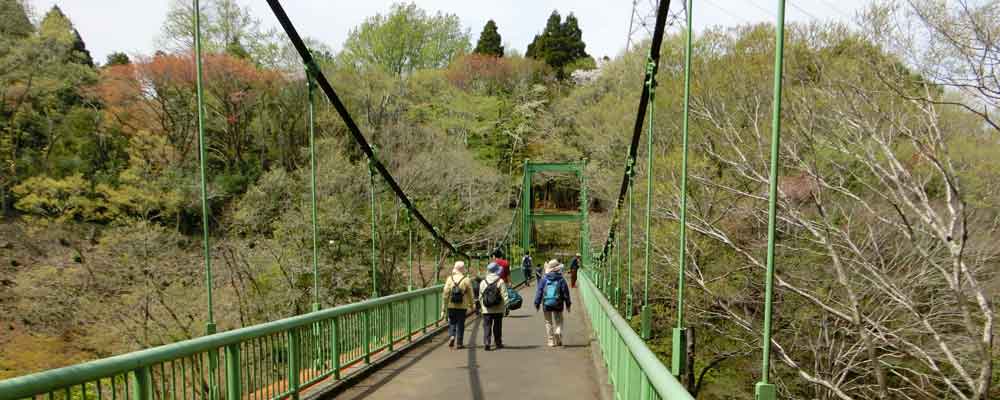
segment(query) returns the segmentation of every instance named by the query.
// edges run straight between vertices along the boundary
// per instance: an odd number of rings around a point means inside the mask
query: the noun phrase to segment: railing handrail
[[[677,400],[684,399],[694,399],[677,379],[673,376],[669,370],[648,347],[640,336],[636,334],[629,324],[608,301],[604,295],[590,279],[586,273],[582,273],[579,280],[584,285],[594,294],[604,313],[608,315],[610,322],[621,337],[626,346],[655,390],[665,399]]]
[[[53,391],[73,385],[77,385],[112,376],[125,373],[166,361],[174,360],[264,336],[305,326],[339,316],[369,309],[385,304],[422,296],[431,292],[443,290],[441,284],[434,286],[339,306],[306,314],[178,342],[60,368],[22,376],[0,381],[0,400],[19,399]]]

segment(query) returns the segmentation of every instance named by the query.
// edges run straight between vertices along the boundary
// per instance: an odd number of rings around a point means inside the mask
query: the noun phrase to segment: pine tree
[[[34,27],[28,17],[27,12],[21,0],[0,0],[0,21],[4,21],[0,25],[0,37],[19,39],[27,37],[34,32]]]
[[[585,44],[582,40],[582,33],[575,16],[571,14],[563,21],[558,11],[553,11],[548,20],[545,29],[541,35],[536,35],[526,52],[526,57],[541,60],[556,70],[557,77],[564,79],[571,71],[567,71],[565,67],[581,59],[589,58],[585,50]]]
[[[43,19],[40,30],[54,38],[67,38],[72,41],[72,48],[73,52],[71,60],[78,63],[92,67],[94,66],[93,60],[82,38],[69,19],[61,10],[58,6],[53,6]]]
[[[501,43],[501,37],[495,23],[491,18],[486,24],[480,36],[476,47],[474,53],[499,57],[504,56],[504,48]]]

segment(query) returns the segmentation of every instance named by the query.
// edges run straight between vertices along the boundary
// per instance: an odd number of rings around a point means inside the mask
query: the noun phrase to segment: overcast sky
[[[589,54],[596,57],[607,56],[613,57],[623,49],[626,42],[633,0],[414,0],[419,6],[432,12],[438,11],[457,14],[465,28],[469,29],[474,43],[487,19],[495,19],[505,46],[517,48],[523,53],[535,34],[540,33],[549,14],[556,9],[564,16],[571,12],[577,16]],[[38,14],[42,14],[54,4],[59,5],[75,24],[96,61],[103,62],[108,54],[115,51],[123,51],[130,54],[149,54],[156,50],[156,42],[167,11],[169,0],[28,0]],[[283,4],[301,34],[323,41],[338,51],[351,28],[358,25],[368,16],[387,11],[394,0],[285,0]],[[694,0],[694,17],[696,29],[717,25],[729,26],[751,22],[774,21],[777,0]],[[828,20],[853,21],[855,13],[872,0],[787,0],[786,18],[790,21]],[[264,0],[240,0],[267,26],[278,26]],[[681,1],[673,0],[671,12],[680,11]],[[638,0],[649,8],[654,0]]]

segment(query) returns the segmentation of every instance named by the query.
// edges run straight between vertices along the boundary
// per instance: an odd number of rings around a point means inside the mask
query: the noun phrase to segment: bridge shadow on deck
[[[537,312],[528,303],[533,295],[533,288],[521,289],[526,301],[525,308],[514,312],[504,320],[504,340],[506,349],[485,353],[482,346],[482,319],[476,318],[468,320],[465,336],[466,350],[453,350],[447,347],[447,335],[443,333],[416,347],[407,354],[387,364],[352,386],[335,395],[337,399],[363,400],[436,399],[443,398],[485,400],[516,398],[535,399],[600,399],[600,381],[608,379],[596,371],[591,357],[589,325],[583,320],[586,316],[582,304],[576,304],[571,313],[566,315],[564,340],[565,346],[552,349],[545,344],[543,313]]]

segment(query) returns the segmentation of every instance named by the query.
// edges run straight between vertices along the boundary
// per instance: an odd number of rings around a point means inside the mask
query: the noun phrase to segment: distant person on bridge
[[[532,272],[532,259],[529,252],[526,251],[524,256],[521,261],[524,274],[526,282],[526,286],[530,286],[532,280],[533,280],[534,276]]]
[[[536,311],[543,307],[544,313],[546,335],[549,347],[562,346],[563,318],[563,311],[570,312],[571,305],[570,290],[562,274],[563,265],[558,260],[554,259],[544,264],[545,277],[537,284],[534,303]]]
[[[446,282],[443,291],[443,298],[444,312],[447,316],[449,327],[449,347],[460,349],[464,348],[464,336],[466,315],[474,311],[473,302],[473,292],[469,277],[466,276],[465,265],[463,261],[457,261],[454,266],[452,274]]]
[[[496,349],[501,349],[504,347],[502,337],[502,321],[507,311],[507,305],[509,300],[507,283],[500,277],[501,267],[495,262],[488,265],[488,273],[484,280],[480,283],[480,302],[482,307],[482,311],[484,326],[484,345],[486,351],[492,351],[491,344],[495,342],[490,339],[495,339]]]
[[[493,263],[496,263],[501,269],[499,274],[500,278],[504,280],[507,285],[511,285],[510,274],[510,269],[509,262],[504,258],[504,254],[502,250],[496,250],[493,255]]]
[[[570,280],[572,288],[576,288],[577,279],[578,273],[580,266],[580,260],[581,254],[577,252],[572,261],[570,267]]]

